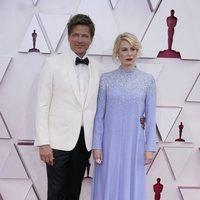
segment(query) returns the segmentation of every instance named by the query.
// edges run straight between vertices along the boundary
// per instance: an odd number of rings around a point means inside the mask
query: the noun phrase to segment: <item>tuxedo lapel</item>
[[[89,83],[88,90],[85,103],[84,106],[85,107],[87,107],[93,95],[94,90],[96,90],[97,89],[98,91],[98,86],[96,87],[97,82],[98,84],[98,77],[96,77],[96,73],[95,72],[94,67],[93,65],[92,67],[92,62],[90,62],[91,64],[89,64]]]
[[[69,56],[65,55],[67,56],[64,56],[64,66],[68,69],[68,73],[70,78],[71,85],[75,95],[79,103],[81,104],[81,103],[80,99],[81,101],[80,95],[78,83],[75,70],[74,67],[74,65],[72,60]]]

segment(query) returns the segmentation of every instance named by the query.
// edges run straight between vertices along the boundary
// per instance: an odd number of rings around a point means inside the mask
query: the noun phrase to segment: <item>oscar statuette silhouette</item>
[[[183,140],[182,138],[182,134],[184,126],[182,122],[179,124],[179,138],[174,141],[183,142],[185,142],[184,138]]]
[[[36,42],[37,34],[35,30],[33,30],[32,37],[33,44],[33,48],[29,49],[29,52],[40,52],[40,50],[36,48]]]
[[[175,27],[177,23],[178,18],[174,16],[175,11],[173,9],[170,11],[170,15],[169,18],[168,16],[166,20],[168,28],[168,49],[164,50],[159,52],[157,57],[170,58],[181,58],[181,57],[180,53],[172,49],[173,40],[175,31]]]
[[[0,200],[3,200],[1,193],[0,194]]]
[[[154,198],[154,200],[160,200],[161,196],[161,193],[163,189],[163,185],[159,182],[162,180],[159,178],[157,178],[157,183],[153,185],[153,189],[155,193]]]
[[[91,164],[89,160],[87,161],[86,170],[87,174],[86,177],[83,178],[91,178],[89,179],[93,178],[89,176]]]

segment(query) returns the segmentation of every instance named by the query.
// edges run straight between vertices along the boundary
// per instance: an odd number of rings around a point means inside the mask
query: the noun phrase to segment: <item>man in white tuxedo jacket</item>
[[[71,50],[68,54],[63,54],[54,56],[47,58],[41,72],[38,88],[38,92],[36,114],[36,136],[35,145],[39,146],[41,160],[45,162],[47,167],[48,189],[48,200],[78,200],[80,195],[81,185],[85,170],[90,154],[92,140],[93,122],[96,110],[96,104],[100,77],[103,71],[103,66],[98,62],[87,57],[87,50],[92,42],[95,30],[95,27],[91,19],[87,15],[79,14],[72,17],[68,23],[68,39]]]

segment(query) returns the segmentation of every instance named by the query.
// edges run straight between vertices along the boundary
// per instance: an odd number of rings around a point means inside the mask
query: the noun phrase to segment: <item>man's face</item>
[[[92,39],[90,35],[90,31],[88,26],[84,25],[78,25],[74,27],[71,33],[68,37],[68,40],[70,44],[70,46],[73,52],[79,56],[79,57],[83,57],[86,53],[87,50],[92,42]]]

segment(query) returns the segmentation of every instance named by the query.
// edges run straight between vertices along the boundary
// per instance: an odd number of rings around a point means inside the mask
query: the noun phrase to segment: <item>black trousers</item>
[[[50,200],[79,200],[80,193],[81,189],[81,186],[87,163],[91,153],[90,151],[87,151],[85,143],[84,134],[84,130],[82,126],[81,128],[79,138],[77,143],[75,147],[72,151],[65,151],[53,149],[54,161],[54,165],[52,166],[47,165],[48,192],[48,196],[47,199]]]

